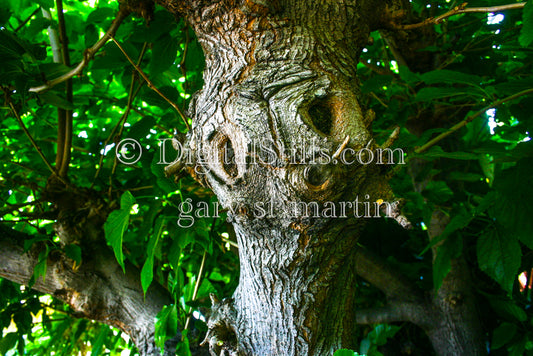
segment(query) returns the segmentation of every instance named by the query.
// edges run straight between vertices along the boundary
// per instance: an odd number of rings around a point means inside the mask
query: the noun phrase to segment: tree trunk
[[[355,72],[360,54],[371,32],[390,20],[392,11],[397,10],[400,2],[365,0],[310,1],[300,0],[193,1],[159,0],[170,12],[184,14],[195,30],[206,56],[205,85],[191,105],[192,129],[185,140],[195,162],[182,163],[197,180],[213,189],[233,223],[239,244],[240,262],[240,283],[233,297],[220,302],[215,298],[206,341],[213,355],[328,355],[340,348],[355,348],[354,327],[357,312],[354,304],[356,271],[383,287],[387,296],[398,297],[391,305],[398,307],[393,319],[414,321],[436,336],[433,326],[438,325],[445,334],[454,334],[453,326],[431,318],[436,315],[443,316],[419,295],[397,295],[396,292],[413,290],[399,282],[397,290],[389,291],[382,281],[395,279],[395,274],[378,263],[360,257],[356,242],[366,217],[379,216],[379,201],[390,202],[394,209],[388,213],[404,225],[406,220],[396,211],[397,205],[387,183],[372,158],[378,147],[372,140],[371,127],[373,113],[362,109],[358,102],[359,87]],[[442,355],[453,354],[457,344],[444,341],[435,344]],[[361,266],[377,267],[372,272],[361,270]]]

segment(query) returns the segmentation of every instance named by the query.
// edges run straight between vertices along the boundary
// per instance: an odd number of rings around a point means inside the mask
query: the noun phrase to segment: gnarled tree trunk
[[[220,302],[215,299],[206,339],[213,355],[331,355],[337,348],[356,348],[353,330],[358,313],[354,305],[356,272],[365,275],[392,298],[393,315],[389,320],[412,320],[433,333],[433,317],[442,315],[410,286],[396,282],[397,288],[386,286],[386,280],[395,280],[394,272],[388,271],[381,276],[364,271],[365,266],[377,266],[355,246],[364,220],[363,215],[380,215],[374,202],[383,200],[392,204],[389,214],[405,225],[386,181],[371,155],[378,147],[372,140],[371,125],[374,113],[362,109],[358,101],[359,85],[356,75],[356,68],[361,50],[367,44],[370,32],[390,21],[392,11],[397,10],[400,2],[367,0],[307,1],[303,0],[271,1],[192,1],[158,0],[171,12],[184,14],[195,30],[206,56],[205,85],[191,105],[192,128],[187,137],[187,144],[196,160],[188,169],[195,178],[213,189],[223,206],[228,209],[238,240],[241,265],[240,283],[233,297]],[[476,355],[483,352],[477,339],[466,351]],[[453,354],[454,350],[435,342],[441,354]],[[354,153],[361,153],[356,161]]]

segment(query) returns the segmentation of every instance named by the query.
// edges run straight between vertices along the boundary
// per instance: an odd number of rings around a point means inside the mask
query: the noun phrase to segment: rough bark
[[[473,289],[470,271],[463,256],[451,260],[451,267],[441,286],[433,298],[432,305],[434,316],[434,323],[425,328],[427,334],[436,350],[441,350],[440,355],[450,356],[455,355],[487,355],[483,331],[480,322]],[[433,214],[428,231],[430,240],[440,235],[450,221],[449,216],[437,210]],[[433,248],[434,261],[437,257],[438,249]]]
[[[340,148],[375,150],[370,129],[373,113],[364,111],[358,104],[358,83],[355,73],[359,53],[366,43],[371,29],[378,23],[387,3],[378,1],[293,2],[188,2],[162,1],[171,11],[185,11],[197,34],[206,56],[205,84],[192,105],[193,126],[187,140],[197,162],[187,168],[203,183],[211,187],[224,207],[229,209],[240,248],[240,283],[232,299],[214,305],[215,316],[210,318],[208,338],[213,354],[274,355],[326,355],[341,347],[356,347],[353,340],[356,241],[364,219],[355,219],[351,210],[345,214],[351,218],[338,218],[341,201],[393,199],[390,189],[375,165],[341,164],[316,160],[321,152],[331,159]],[[300,204],[298,209],[293,203],[308,204],[312,202],[333,206],[326,217],[308,216]]]
[[[323,151],[330,159],[343,149],[376,148],[371,131],[372,113],[360,107],[356,68],[360,52],[365,45],[371,30],[389,27],[393,12],[402,6],[402,1],[343,0],[329,1],[253,1],[192,1],[158,0],[174,14],[184,14],[195,30],[206,56],[205,85],[191,106],[192,128],[186,140],[195,162],[182,163],[197,180],[213,189],[223,206],[228,209],[238,239],[241,268],[240,283],[233,297],[219,302],[215,298],[206,341],[213,355],[326,355],[341,347],[350,348],[355,346],[352,329],[355,322],[390,321],[406,320],[418,324],[429,333],[438,354],[483,354],[478,335],[461,334],[465,329],[456,325],[458,314],[450,308],[449,292],[455,290],[451,281],[436,298],[427,298],[378,260],[358,249],[355,244],[365,219],[337,219],[341,202],[352,201],[357,198],[371,202],[381,199],[388,201],[395,199],[376,165],[338,164],[313,159]],[[355,311],[354,305],[356,272],[384,290],[390,305],[379,311]],[[331,202],[337,211],[311,218],[303,209],[294,209],[294,202],[306,204]],[[396,211],[392,216],[405,223]],[[478,316],[474,313],[465,317],[473,320]]]
[[[78,270],[73,268],[74,262],[59,251],[53,251],[47,261],[47,270],[45,278],[39,277],[32,288],[56,297],[71,306],[76,313],[75,316],[95,320],[114,326],[129,334],[139,350],[140,355],[160,355],[160,349],[154,344],[154,318],[164,305],[171,302],[168,292],[158,286],[151,287],[144,299],[139,279],[139,271],[128,265],[124,274],[111,251],[102,247],[99,252],[85,258]],[[22,245],[31,237],[0,226],[0,276],[20,284],[27,285],[38,262],[39,248],[38,244],[25,253]],[[168,355],[172,354],[169,347]]]

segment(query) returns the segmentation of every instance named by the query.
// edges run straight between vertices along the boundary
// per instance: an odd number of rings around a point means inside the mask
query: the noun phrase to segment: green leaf
[[[73,103],[71,103],[57,94],[51,91],[49,91],[38,95],[45,103],[67,110],[72,110],[76,108]]]
[[[152,90],[145,88],[141,91],[141,98],[149,104],[160,107],[160,108],[165,109],[171,108],[170,104],[158,94]],[[178,104],[179,94],[178,90],[175,87],[165,86],[158,89],[168,98],[168,99],[174,103]]]
[[[480,155],[472,153],[455,151],[455,152],[444,152],[440,146],[435,146],[425,152],[415,156],[420,157],[425,159],[446,158],[461,160],[477,160]]]
[[[144,294],[145,294],[153,279],[153,270],[155,249],[160,238],[162,234],[166,222],[164,216],[160,216],[156,221],[154,231],[151,237],[147,247],[147,257],[143,266],[141,273],[141,282]]]
[[[477,207],[476,206],[475,213],[477,215],[482,214],[496,202],[497,202],[498,196],[497,192],[491,191],[485,195],[483,199]]]
[[[162,178],[157,178],[157,186],[166,194],[170,193],[175,192],[178,188],[177,184],[172,181],[169,178],[166,177]]]
[[[24,252],[28,252],[33,245],[34,243],[44,241],[50,241],[50,238],[46,236],[38,236],[31,239],[27,240],[24,241]]]
[[[430,100],[445,98],[460,95],[464,95],[459,90],[452,88],[445,88],[427,87],[423,87],[416,95],[415,100],[418,101],[432,101]]]
[[[14,348],[17,342],[18,337],[18,333],[10,332],[12,333],[8,333],[1,339],[0,340],[0,355],[5,355],[9,350]]]
[[[172,244],[169,251],[167,258],[171,266],[175,269],[177,269],[179,265],[180,256],[182,251],[181,242],[179,238],[175,236]],[[182,230],[186,233],[188,231],[186,230]]]
[[[104,343],[107,339],[107,335],[110,330],[108,327],[102,325],[100,332],[97,337],[95,341],[92,344],[91,352],[91,356],[99,356],[102,352]]]
[[[173,304],[169,306],[164,306],[162,310],[158,313],[156,317],[155,328],[155,341],[157,346],[163,350],[165,341],[177,335],[178,319],[177,305]]]
[[[521,248],[515,236],[511,235],[501,235],[496,227],[487,229],[477,242],[477,255],[479,267],[492,278],[500,284],[504,290],[510,293],[512,290],[513,284],[521,262]]]
[[[478,182],[483,181],[484,177],[483,175],[475,173],[466,173],[454,171],[448,175],[448,179],[451,180],[463,181],[468,182]]]
[[[43,7],[43,8],[48,9],[53,8],[54,6],[54,1],[52,0],[36,0],[34,1]]]
[[[176,349],[176,355],[185,356],[192,356],[190,349],[190,344],[188,338],[189,337],[185,337],[184,336],[183,341],[179,342]]]
[[[442,234],[432,239],[432,240],[424,249],[420,254],[421,256],[426,252],[432,247],[444,240],[454,232],[458,230],[466,227],[473,220],[473,216],[465,214],[461,214],[453,217],[450,221],[446,226]]]
[[[533,1],[527,1],[523,11],[523,26],[520,33],[519,40],[520,44],[524,47],[528,47],[533,41]]]
[[[399,74],[401,79],[406,82],[410,84],[411,83],[419,82],[420,80],[420,75],[411,72],[407,66],[400,65],[398,69],[399,69]]]
[[[435,260],[433,264],[433,279],[434,287],[435,291],[438,291],[444,279],[451,269],[451,260],[457,258],[461,255],[462,251],[463,244],[461,236],[459,234],[455,234],[446,239],[442,245],[438,246]]]
[[[65,254],[76,263],[77,267],[81,265],[82,253],[80,246],[74,244],[70,244],[66,246],[65,247]]]
[[[129,128],[128,134],[127,138],[133,138],[138,140],[145,137],[150,134],[150,130],[156,125],[156,120],[151,116],[145,116],[140,120],[138,121]]]
[[[118,262],[125,273],[124,258],[122,248],[123,237],[129,223],[130,211],[135,203],[135,199],[129,191],[126,191],[121,197],[120,209],[111,212],[108,217],[104,225],[105,236],[108,243],[112,247]]]
[[[496,349],[500,348],[509,342],[514,337],[516,333],[518,328],[516,324],[504,322],[494,330],[492,338],[491,349]]]
[[[380,90],[385,86],[389,85],[392,81],[394,77],[391,75],[379,75],[373,77],[366,81],[365,81],[361,87],[361,92],[363,93],[367,93],[374,92]]]
[[[105,7],[100,7],[89,14],[87,18],[86,23],[97,23],[102,22],[108,18],[111,18],[115,16],[115,11],[113,8]]]
[[[503,318],[509,321],[516,322],[525,322],[527,319],[527,315],[523,309],[516,305],[516,304],[513,300],[490,296],[489,295],[488,300],[491,306],[498,315]]]
[[[85,29],[84,42],[85,47],[88,48],[95,44],[98,41],[99,37],[99,33],[97,28],[94,24],[90,23],[89,22]]]
[[[152,53],[152,57],[149,68],[152,75],[163,72],[169,68],[173,64],[177,57],[178,45],[178,41],[174,38],[169,35],[164,35],[155,42],[153,44]]]
[[[475,86],[479,86],[482,82],[482,78],[476,75],[467,74],[460,72],[448,70],[441,69],[428,72],[421,75],[421,79],[427,84],[447,83],[450,84],[457,84],[457,83],[470,85]]]
[[[48,257],[49,249],[48,245],[45,245],[45,249],[40,252],[38,257],[38,261],[34,268],[34,270],[33,274],[30,279],[29,283],[28,283],[30,288],[32,287],[38,278],[42,276],[44,282],[45,278],[47,269],[47,261]]]
[[[198,290],[197,299],[201,299],[203,297],[207,297],[211,294],[215,294],[218,292],[217,291],[211,282],[207,279],[203,279],[200,286]]]
[[[523,243],[530,248],[533,248],[533,221],[530,216],[530,200],[526,198],[533,196],[533,186],[530,182],[533,175],[533,165],[531,159],[526,158],[519,161],[514,167],[504,170],[496,178],[493,186],[497,193],[497,198],[494,204],[494,209],[490,210],[491,216],[495,217],[504,230],[503,234],[511,234],[517,237]]]
[[[508,349],[508,356],[524,356],[525,354],[524,352],[526,348],[526,345],[528,341],[528,336],[527,334],[523,334],[517,341],[511,344],[511,345]]]
[[[430,181],[422,193],[429,200],[433,202],[438,204],[443,203],[447,201],[453,197],[453,192],[444,181]]]
[[[501,83],[497,84],[493,86],[493,90],[500,95],[511,95],[527,89],[531,88],[532,85],[530,77],[525,79],[517,80],[511,80]],[[485,88],[489,89],[490,87]]]
[[[357,356],[360,355],[356,352],[352,350],[346,349],[340,349],[336,351],[335,350],[334,356]]]
[[[415,101],[429,102],[433,100],[453,97],[460,96],[467,96],[472,95],[481,96],[480,94],[472,91],[473,90],[467,91],[466,89],[462,89],[446,87],[424,87],[416,94]]]

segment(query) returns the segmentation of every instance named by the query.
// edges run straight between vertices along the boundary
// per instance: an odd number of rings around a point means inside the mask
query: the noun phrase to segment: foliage
[[[473,279],[480,301],[479,306],[493,344],[492,354],[507,354],[520,355],[532,349],[533,335],[530,330],[531,289],[522,290],[517,280],[518,274],[531,278],[533,233],[529,205],[533,193],[530,183],[533,148],[531,141],[533,98],[531,94],[509,99],[513,95],[532,88],[530,59],[532,48],[526,39],[533,34],[529,28],[531,5],[528,1],[525,11],[509,11],[485,14],[465,14],[451,17],[434,27],[432,45],[419,50],[419,57],[430,56],[436,65],[415,72],[401,65],[379,34],[373,34],[374,44],[365,49],[359,69],[367,102],[380,119],[374,128],[384,139],[395,125],[402,129],[396,145],[404,150],[412,165],[409,173],[400,171],[392,181],[394,192],[406,199],[405,211],[418,228],[408,234],[389,232],[379,240],[364,242],[374,247],[427,290],[438,290],[451,267],[451,261],[460,256],[465,257],[471,266],[479,266],[480,272],[474,271]],[[480,114],[462,129],[423,152],[417,153],[424,144],[464,119],[475,115],[481,110]],[[432,2],[430,7],[425,1],[413,1],[421,19],[446,12],[451,6],[448,2]],[[449,221],[444,230],[429,243],[425,231],[430,227],[434,210],[442,211]],[[472,1],[467,7],[502,5],[494,1]],[[366,234],[374,237],[384,229],[373,224]],[[365,305],[381,305],[367,298]],[[431,249],[436,249],[436,260],[432,261]]]
[[[221,239],[229,237],[224,219],[196,218],[193,228],[181,228],[176,223],[177,206],[186,198],[211,203],[212,193],[194,184],[188,177],[175,184],[164,176],[165,162],[171,163],[176,154],[167,140],[164,151],[160,146],[164,140],[186,130],[177,112],[145,85],[116,45],[110,41],[100,50],[81,74],[73,78],[73,103],[69,103],[65,94],[65,83],[41,94],[31,93],[27,90],[69,71],[64,64],[53,62],[47,26],[58,30],[57,13],[53,1],[2,1],[0,8],[0,86],[10,93],[10,100],[48,161],[53,162],[57,140],[57,108],[73,109],[74,127],[69,178],[76,186],[98,190],[109,205],[119,208],[111,212],[105,225],[106,238],[121,265],[127,261],[140,268],[143,288],[146,292],[152,283],[161,283],[172,292],[175,302],[157,321],[159,344],[163,344],[171,331],[182,329],[189,314],[201,306],[210,306],[208,294],[230,295],[238,280],[238,260]],[[1,112],[1,148],[2,220],[16,229],[47,240],[48,250],[62,250],[79,266],[87,256],[83,243],[76,242],[65,246],[54,236],[53,219],[40,217],[54,212],[54,208],[42,198],[50,172],[22,130],[5,99]],[[20,353],[49,354],[53,351],[67,355],[92,349],[93,354],[120,354],[122,349],[134,347],[128,338],[105,326],[72,318],[60,303],[48,297],[42,302],[21,309],[28,293],[38,299],[38,294],[29,291],[11,296],[2,294],[0,331],[4,328],[0,354],[17,347]],[[115,36],[134,60],[140,59],[140,66],[158,88],[184,111],[191,96],[202,84],[203,55],[191,29],[161,8],[157,8],[149,27],[143,18],[131,16],[124,21]],[[119,9],[116,1],[62,1],[72,64],[82,61],[84,49],[91,47],[110,26]],[[114,155],[116,146],[122,138],[136,139],[143,146],[142,158],[133,165],[121,164]],[[195,301],[193,295],[203,255],[205,251],[209,254]],[[41,8],[50,10],[52,20],[44,18]],[[47,253],[43,252],[40,267],[46,268]],[[2,284],[14,290],[19,288],[4,280]],[[63,312],[57,316],[51,308],[60,308]],[[36,269],[34,279],[45,273]],[[195,327],[201,330],[201,321],[196,321]],[[72,347],[66,346],[71,334]],[[122,151],[125,157],[132,152]]]
[[[428,291],[438,289],[449,271],[452,259],[463,255],[474,269],[473,280],[494,355],[533,353],[531,289],[520,290],[517,275],[533,277],[533,226],[529,211],[532,189],[532,95],[505,99],[532,87],[532,2],[524,9],[492,14],[467,14],[454,16],[428,30],[419,30],[427,38],[427,47],[417,50],[421,57],[431,56],[434,67],[406,68],[390,49],[381,32],[372,33],[373,43],[364,50],[359,68],[363,104],[373,109],[379,118],[374,125],[377,141],[383,142],[396,125],[402,129],[397,146],[405,151],[413,168],[392,167],[397,173],[392,182],[396,194],[407,201],[404,210],[416,228],[407,233],[389,221],[370,222],[361,243],[375,250]],[[77,240],[64,245],[54,233],[54,208],[43,196],[50,172],[15,116],[14,109],[48,162],[53,162],[58,145],[57,109],[72,110],[74,122],[69,180],[78,187],[95,189],[114,208],[105,225],[106,238],[122,266],[124,260],[138,267],[145,294],[153,282],[169,289],[175,302],[163,309],[156,320],[156,338],[159,345],[183,327],[190,312],[201,314],[200,306],[209,306],[209,292],[229,297],[238,282],[238,259],[230,248],[231,230],[223,217],[192,216],[193,226],[187,229],[176,224],[178,207],[189,199],[194,206],[203,201],[211,206],[215,200],[211,192],[186,177],[175,183],[164,177],[164,163],[174,159],[168,139],[187,130],[178,113],[144,83],[114,42],[109,41],[73,80],[73,102],[68,101],[63,83],[41,94],[28,91],[70,70],[66,65],[54,62],[48,27],[58,30],[58,16],[52,0],[2,0],[0,7],[0,85],[5,95],[1,110],[0,182],[2,186],[0,222],[33,236],[47,246],[40,262],[53,250],[63,251],[79,266],[87,256],[87,247]],[[134,347],[127,337],[109,327],[73,317],[71,310],[54,299],[4,280],[0,281],[0,354],[74,354],[92,349],[92,354],[118,354]],[[202,86],[203,54],[189,27],[158,7],[148,26],[141,17],[129,16],[117,31],[115,38],[161,92],[185,111],[192,94]],[[118,2],[105,0],[80,1],[64,0],[63,5],[71,64],[82,61],[85,49],[90,47],[107,31],[118,10]],[[362,349],[358,351],[377,356],[389,337],[402,349],[414,341],[420,354],[430,354],[425,337],[411,326],[378,325],[358,328]],[[121,164],[114,152],[123,138],[133,138],[143,146],[140,160],[132,165]],[[445,12],[455,2],[414,0],[413,9],[421,19]],[[429,139],[483,109],[468,125],[423,152],[417,152]],[[429,243],[426,232],[435,209],[444,213],[450,220],[443,232]],[[358,307],[381,306],[384,297],[361,281]],[[477,0],[468,6],[493,6],[502,2]],[[38,264],[34,277],[44,276],[46,263]],[[127,147],[118,152],[120,158],[134,154]],[[179,348],[188,348],[187,332]],[[42,9],[50,11],[51,18],[44,17]],[[433,264],[431,249],[438,251]],[[199,320],[194,327],[205,328]]]

